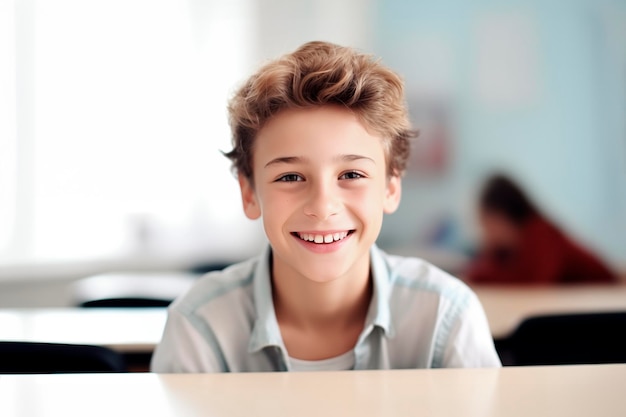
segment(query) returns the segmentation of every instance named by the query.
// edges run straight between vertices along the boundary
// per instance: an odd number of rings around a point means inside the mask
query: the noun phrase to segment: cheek
[[[268,209],[273,211],[282,212],[286,211],[294,206],[298,204],[298,199],[297,195],[291,195],[286,193],[276,192],[267,196],[265,205]]]
[[[351,190],[349,194],[346,198],[346,201],[349,201],[354,211],[366,214],[372,219],[379,214],[382,218],[383,210],[383,204],[385,193],[384,187],[364,187],[360,189]]]
[[[298,204],[297,199],[293,196],[285,195],[284,193],[267,191],[260,196],[260,200],[261,208],[265,223],[274,223],[284,219],[294,210],[294,206]]]

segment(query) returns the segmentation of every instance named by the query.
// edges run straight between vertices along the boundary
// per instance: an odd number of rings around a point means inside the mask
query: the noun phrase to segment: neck
[[[274,303],[277,317],[279,323],[305,328],[313,329],[351,327],[356,323],[363,324],[367,313],[372,295],[372,285],[370,277],[370,263],[369,254],[345,275],[326,282],[317,282],[311,279],[300,275],[295,271],[273,260],[273,271],[272,275]]]

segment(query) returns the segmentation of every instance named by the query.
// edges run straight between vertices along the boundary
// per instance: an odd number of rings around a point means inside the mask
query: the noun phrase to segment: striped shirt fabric
[[[391,256],[373,245],[370,258],[373,283],[373,293],[364,327],[354,348],[354,370],[462,367],[497,367],[501,366],[482,306],[474,293],[464,283],[429,263],[418,258]],[[269,245],[262,255],[201,277],[188,291],[169,306],[167,321],[162,338],[153,355],[151,366],[152,372],[165,373],[242,372],[291,371],[291,362],[283,342],[273,306],[270,274],[271,250]]]

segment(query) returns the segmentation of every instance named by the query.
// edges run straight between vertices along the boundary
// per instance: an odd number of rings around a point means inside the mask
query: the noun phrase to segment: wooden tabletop
[[[510,285],[504,286],[485,285],[472,287],[483,305],[490,327],[492,335],[497,339],[506,337],[513,332],[523,319],[534,315],[591,312],[626,311],[626,285],[598,285],[520,286]]]
[[[173,416],[180,417],[203,416],[315,417],[326,416],[430,416],[579,417],[599,416],[608,417],[626,416],[626,397],[622,389],[626,384],[626,365],[601,365],[597,366],[541,367],[513,367],[497,369],[461,369],[295,373],[267,373],[160,375],[148,373],[130,374],[70,375],[22,375],[0,376],[0,415],[28,417],[51,416]]]

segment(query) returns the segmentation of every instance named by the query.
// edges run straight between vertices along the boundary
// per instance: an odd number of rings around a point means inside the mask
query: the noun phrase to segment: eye
[[[340,180],[344,179],[349,180],[353,180],[357,179],[364,178],[366,177],[362,174],[356,171],[350,171],[343,173],[339,178]]]
[[[303,177],[297,174],[286,174],[276,179],[275,183],[276,182],[297,182],[304,181]]]

